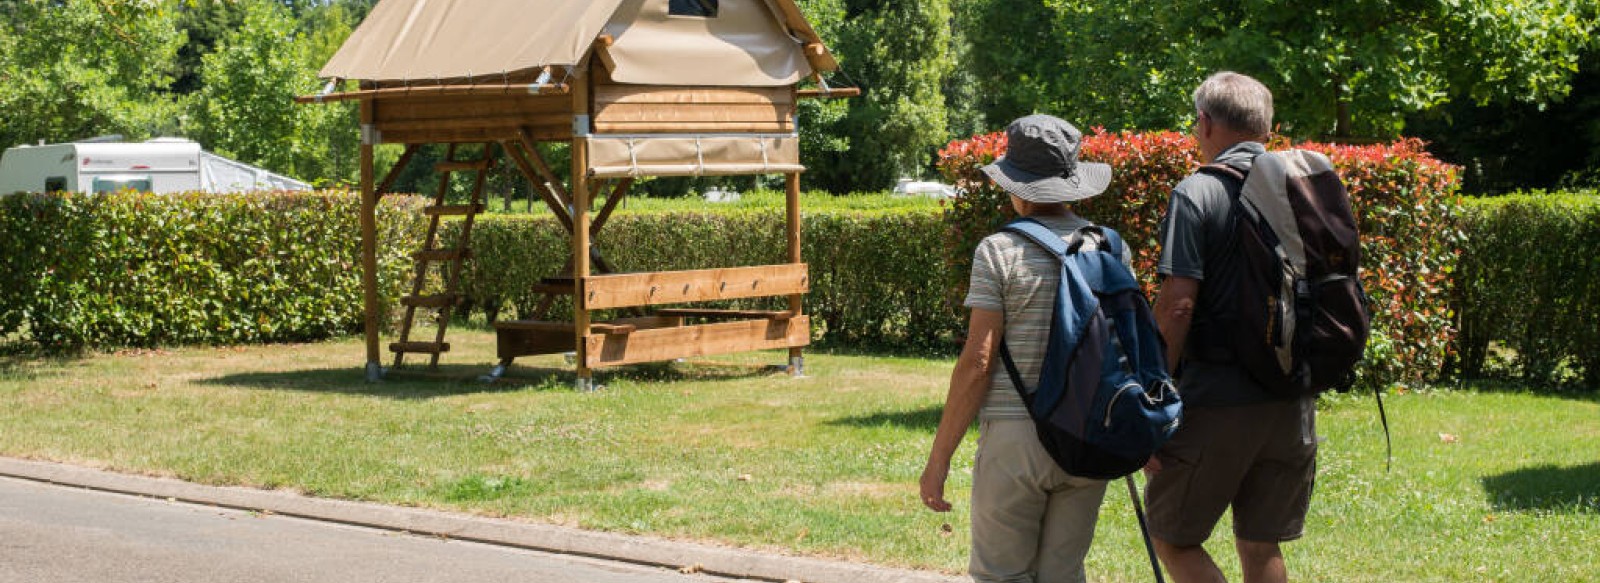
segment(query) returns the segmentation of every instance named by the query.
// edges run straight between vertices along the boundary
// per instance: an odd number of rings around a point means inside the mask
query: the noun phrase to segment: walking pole
[[[1145,517],[1132,474],[1128,474],[1125,478],[1128,490],[1138,521],[1150,561],[1157,583],[1165,583],[1162,573],[1148,529]]]

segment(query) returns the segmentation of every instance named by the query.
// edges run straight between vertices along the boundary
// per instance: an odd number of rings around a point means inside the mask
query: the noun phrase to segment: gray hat
[[[1111,166],[1101,163],[1079,162],[1078,155],[1082,140],[1082,133],[1069,123],[1050,115],[1036,114],[1018,119],[1010,124],[1006,131],[1008,142],[1006,155],[992,164],[983,167],[982,171],[1001,188],[1025,200],[1038,203],[1070,202],[1085,199],[1101,193],[1108,187],[1112,176]]]

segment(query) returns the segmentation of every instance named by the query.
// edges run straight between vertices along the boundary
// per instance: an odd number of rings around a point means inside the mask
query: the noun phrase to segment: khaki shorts
[[[1234,532],[1237,539],[1258,542],[1279,542],[1301,537],[1315,479],[1316,438],[1314,425],[1315,399],[1307,399],[1247,405],[1185,409],[1181,427],[1172,439],[1157,455],[1163,469],[1151,477],[1146,493],[1151,535],[1175,546],[1197,546],[1205,541],[1229,506],[1233,511]]]

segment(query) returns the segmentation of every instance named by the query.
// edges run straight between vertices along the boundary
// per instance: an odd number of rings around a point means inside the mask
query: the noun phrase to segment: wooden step
[[[423,208],[423,214],[430,216],[456,216],[472,214],[479,214],[483,213],[485,209],[485,205],[481,204],[471,204],[469,205],[454,205],[432,206]]]
[[[402,297],[400,300],[401,305],[410,307],[433,308],[443,308],[455,306],[462,297],[458,294],[441,294],[439,295],[409,296]]]
[[[437,354],[450,351],[450,343],[422,342],[414,342],[399,342],[391,343],[389,348],[391,352],[402,353],[414,353]]]
[[[491,161],[487,159],[482,160],[454,161],[444,161],[440,162],[435,165],[435,171],[440,172],[477,171],[483,171],[489,168]]]
[[[418,261],[446,261],[462,259],[470,259],[472,254],[470,249],[436,249],[432,250],[423,250],[412,253],[413,260]]]

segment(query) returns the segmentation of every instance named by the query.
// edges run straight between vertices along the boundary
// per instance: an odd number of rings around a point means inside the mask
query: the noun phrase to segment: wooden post
[[[592,369],[588,365],[586,341],[590,328],[590,317],[583,280],[590,275],[590,242],[588,157],[587,144],[590,128],[589,86],[593,76],[587,74],[572,83],[574,126],[571,147],[571,185],[567,202],[572,205],[572,259],[574,283],[574,327],[576,362],[576,388],[580,391],[594,390]]]
[[[361,198],[360,220],[361,236],[362,283],[364,292],[365,336],[367,355],[365,371],[367,382],[378,382],[383,375],[380,362],[377,281],[376,240],[376,216],[377,194],[374,183],[373,153],[377,138],[373,124],[375,103],[370,100],[362,100],[360,107],[361,140],[359,148],[359,158]]]
[[[788,254],[789,262],[793,264],[803,264],[801,248],[800,181],[800,174],[796,172],[786,173],[786,215]],[[789,373],[796,377],[803,376],[803,348],[794,347],[789,350]],[[790,294],[789,299],[789,309],[795,318],[803,314],[803,294]]]

